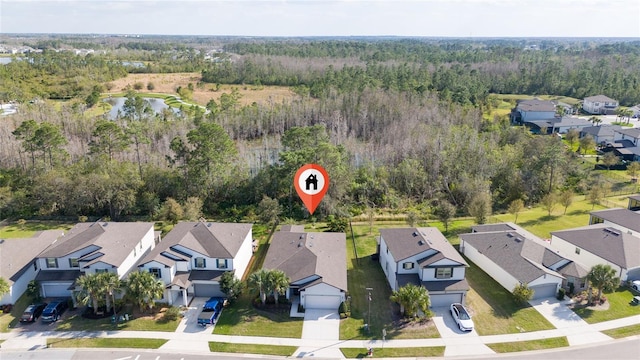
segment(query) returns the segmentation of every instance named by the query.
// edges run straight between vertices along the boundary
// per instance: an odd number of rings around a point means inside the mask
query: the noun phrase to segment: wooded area
[[[479,209],[506,210],[516,199],[528,204],[538,203],[546,194],[567,190],[582,194],[597,185],[577,154],[569,150],[556,136],[532,136],[525,127],[512,127],[506,117],[482,118],[496,106],[488,94],[545,94],[580,98],[603,93],[630,107],[640,102],[640,42],[541,40],[537,51],[525,47],[523,41],[509,40],[358,39],[216,39],[225,52],[216,52],[216,61],[204,59],[210,44],[201,39],[183,39],[179,45],[166,39],[110,42],[63,38],[54,40],[24,40],[44,52],[24,54],[24,58],[0,66],[0,102],[18,101],[20,113],[0,118],[0,217],[68,216],[109,217],[113,219],[177,217],[175,212],[190,209],[184,217],[200,217],[199,206],[205,215],[235,220],[283,217],[300,219],[308,216],[293,190],[292,177],[300,165],[314,161],[327,169],[332,185],[314,216],[347,216],[383,209],[416,209],[433,215],[453,205],[460,215]],[[99,94],[109,87],[111,81],[132,72],[184,72],[201,71],[203,83],[290,86],[298,96],[292,102],[240,104],[237,92],[206,103],[207,111],[154,114],[134,89],[128,91],[124,111],[116,121],[89,115],[91,106],[100,106]],[[56,49],[80,45],[104,51],[82,56]],[[124,61],[144,61],[145,67],[126,67]],[[60,105],[50,99],[69,99]],[[179,202],[185,209],[175,210]]]

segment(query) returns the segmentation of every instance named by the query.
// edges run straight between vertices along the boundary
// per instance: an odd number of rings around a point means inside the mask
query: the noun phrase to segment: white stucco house
[[[640,128],[622,128],[616,130],[614,136],[614,140],[618,141],[623,140],[627,140],[633,144],[633,146],[640,146]]]
[[[289,278],[290,285],[286,292],[286,296],[294,304],[299,303],[306,309],[325,309],[338,310],[341,303],[346,300],[347,286],[347,272],[346,239],[345,233],[318,232],[304,232],[303,226],[286,226],[274,234],[262,268],[282,270]]]
[[[37,233],[32,238],[18,238],[0,239],[0,277],[4,278],[9,285],[9,292],[3,295],[0,299],[0,304],[14,304],[26,290],[30,281],[34,280],[40,269],[34,255],[39,253],[52,244],[56,239],[62,235],[62,231],[58,230],[48,230]]]
[[[584,111],[590,114],[603,114],[611,115],[615,113],[615,111],[619,105],[617,101],[608,97],[604,95],[597,95],[593,96],[584,98],[582,107]]]
[[[474,232],[460,235],[460,251],[468,258],[511,293],[516,285],[527,284],[534,292],[533,299],[554,297],[561,286],[568,286],[569,282],[573,283],[574,288],[578,290],[585,287],[584,278],[588,271],[580,264],[562,256],[550,248],[549,244],[518,226],[511,223],[472,227]]]
[[[155,246],[156,241],[153,222],[107,222],[99,221],[94,223],[80,223],[61,236],[37,256],[35,263],[39,271],[35,278],[40,284],[42,297],[71,297],[75,287],[75,280],[83,274],[89,274],[103,272],[114,272],[121,280],[133,268],[136,263]]]
[[[624,233],[632,235],[640,239],[640,212],[636,211],[630,210],[634,197],[629,197],[629,209],[620,208],[616,208],[594,211],[590,213],[589,225],[604,224],[605,226],[617,229]]]
[[[466,296],[469,286],[465,278],[466,262],[436,227],[421,227],[419,228],[401,228],[381,229],[379,241],[379,261],[385,275],[392,290],[396,291],[401,287],[410,283],[424,287],[428,290],[432,307],[448,306],[453,302],[465,303]]]
[[[516,107],[512,111],[510,116],[513,123],[523,123],[531,121],[553,119],[556,115],[556,104],[552,101],[536,99],[530,99],[528,100],[518,100]]]
[[[138,271],[148,271],[152,273],[167,286],[163,298],[167,303],[187,306],[193,296],[199,297],[226,296],[221,290],[219,281],[225,272],[233,271],[236,278],[242,278],[252,257],[252,224],[244,223],[224,223],[199,221],[200,222],[179,222],[150,253],[138,262],[137,267]]]
[[[616,275],[623,281],[640,279],[640,237],[629,232],[600,223],[581,228],[561,231],[552,232],[551,244],[553,248],[570,255],[571,258],[585,265],[588,270],[599,264],[608,264],[616,271]]]

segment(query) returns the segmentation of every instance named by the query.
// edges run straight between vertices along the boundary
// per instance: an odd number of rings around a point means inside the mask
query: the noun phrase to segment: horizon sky
[[[159,35],[264,36],[414,36],[437,37],[622,37],[640,38],[640,0],[363,0],[184,0],[0,0],[0,33],[120,34]]]

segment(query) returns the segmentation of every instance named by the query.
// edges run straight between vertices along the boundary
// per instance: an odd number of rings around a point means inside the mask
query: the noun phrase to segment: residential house
[[[60,237],[36,257],[36,265],[40,270],[35,279],[40,283],[42,297],[70,297],[75,289],[75,281],[80,275],[104,272],[114,272],[121,279],[133,268],[135,264],[155,246],[155,240],[154,224],[150,222],[107,222],[100,221],[93,223],[81,223],[76,225],[67,233]]]
[[[610,98],[604,95],[595,95],[597,96],[586,97],[583,101],[583,110],[588,113],[591,114],[613,115],[619,104],[616,100]]]
[[[379,240],[379,261],[385,275],[392,290],[396,291],[407,284],[413,284],[425,287],[429,292],[432,307],[448,306],[453,302],[465,303],[467,293],[469,286],[465,278],[465,272],[468,265],[462,257],[447,240],[437,228],[429,227],[421,227],[419,228],[401,228],[381,229]]]
[[[622,128],[615,131],[615,135],[614,139],[617,141],[622,140],[627,140],[631,142],[635,147],[640,146],[640,128]]]
[[[338,310],[341,303],[346,300],[347,286],[347,276],[346,235],[342,233],[320,232],[304,232],[302,227],[293,226],[282,229],[274,234],[263,264],[264,269],[281,269],[289,278],[290,284],[285,294],[287,298],[291,300],[293,305],[300,304],[306,309],[327,309]]]
[[[585,265],[588,270],[599,264],[608,264],[615,270],[617,275],[622,281],[640,279],[640,237],[636,234],[624,231],[617,227],[608,226],[606,222],[582,228],[552,232],[551,245],[554,249],[570,255],[573,260]],[[640,226],[640,221],[635,225]]]
[[[633,196],[629,196],[629,202],[627,208],[628,210],[637,211],[635,212],[640,211],[640,195],[631,195]]]
[[[511,113],[511,119],[512,123],[524,124],[526,122],[536,120],[544,120],[553,119],[556,115],[556,105],[551,101],[536,99],[529,100],[521,100],[517,102],[516,106]]]
[[[0,304],[14,304],[26,290],[30,281],[34,280],[39,270],[38,264],[34,256],[42,251],[53,243],[63,233],[59,230],[49,230],[36,233],[32,238],[0,239],[0,277],[4,278],[9,284],[9,292],[0,297]]]
[[[600,126],[591,126],[585,127],[580,130],[580,138],[590,135],[594,140],[598,144],[602,145],[614,143],[615,139],[615,130],[621,130],[622,126],[616,125],[605,124]]]
[[[582,265],[567,258],[550,248],[549,244],[511,222],[505,224],[495,224],[490,227],[475,227],[474,232],[460,235],[460,251],[475,264],[511,293],[517,285],[526,284],[534,291],[533,299],[555,296],[560,286],[577,290],[584,288],[587,271]]]
[[[609,227],[614,228],[637,237],[640,237],[640,212],[635,212],[629,209],[619,208],[613,208],[604,210],[592,211],[590,214],[589,225],[599,224],[603,224]]]
[[[221,276],[226,272],[233,271],[236,278],[241,279],[244,275],[252,256],[252,224],[244,223],[224,223],[199,221],[200,222],[179,222],[150,253],[138,262],[137,268],[141,271],[149,271],[166,284],[166,290],[162,298],[170,304],[177,304],[187,306],[192,297],[202,297],[225,296],[220,287]]]
[[[531,129],[531,133],[542,134],[552,134],[556,133],[561,134],[566,133],[571,129],[575,129],[579,131],[593,125],[587,120],[582,118],[571,116],[565,116],[561,118],[557,117],[548,119],[524,121],[524,125]]]
[[[639,118],[640,116],[640,104],[633,106],[628,109],[632,111],[632,118]]]

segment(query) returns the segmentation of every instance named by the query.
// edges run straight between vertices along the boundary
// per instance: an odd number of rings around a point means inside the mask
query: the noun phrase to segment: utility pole
[[[366,288],[366,289],[368,292],[368,322],[366,328],[368,333],[370,328],[371,322],[371,308],[372,294],[373,288]]]

